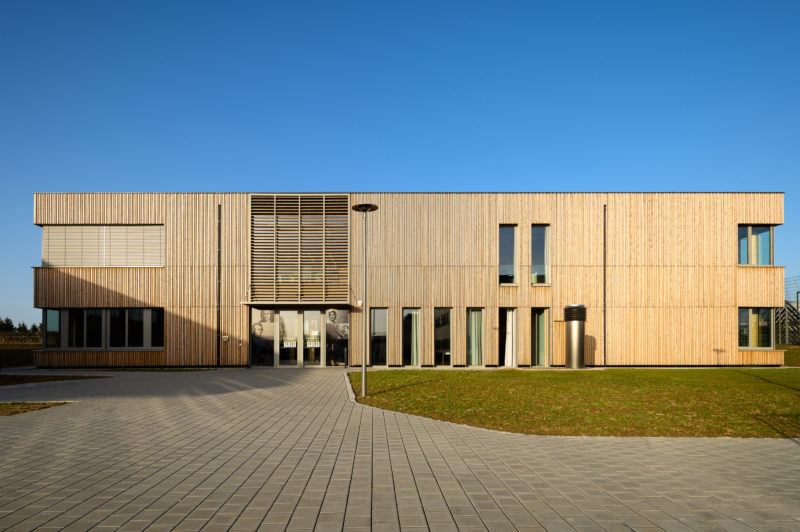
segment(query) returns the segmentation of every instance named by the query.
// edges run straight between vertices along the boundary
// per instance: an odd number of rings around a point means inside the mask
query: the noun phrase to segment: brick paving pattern
[[[109,379],[57,382],[0,388],[0,400],[75,400],[72,404],[0,419],[0,529],[119,530],[605,530],[800,530],[800,442],[793,440],[743,439],[558,437],[516,435],[456,425],[357,405],[348,400],[342,370],[227,369],[202,372],[119,372]]]

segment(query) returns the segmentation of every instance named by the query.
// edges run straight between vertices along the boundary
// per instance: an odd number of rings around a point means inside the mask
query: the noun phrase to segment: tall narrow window
[[[549,282],[548,275],[548,225],[533,225],[531,228],[531,284],[544,284]]]
[[[110,347],[126,347],[126,311],[123,309],[111,309],[109,312],[109,343]]]
[[[513,284],[515,281],[515,232],[516,226],[512,225],[500,225],[499,232],[499,284]]]
[[[410,308],[402,309],[402,349],[403,365],[416,366],[420,365],[419,354],[419,309]]]
[[[773,348],[773,309],[767,308],[739,308],[738,315],[739,347],[750,348]]]
[[[86,309],[86,348],[99,348],[103,347],[103,309]]]
[[[157,308],[151,310],[151,347],[164,347],[164,308]]]
[[[547,366],[547,308],[533,308],[531,318],[531,364],[538,366]]]
[[[764,225],[739,225],[738,230],[738,259],[740,265],[773,265],[773,260],[772,244],[773,238],[773,227]]]
[[[60,319],[60,310],[48,309],[45,312],[45,325],[46,329],[45,340],[45,348],[61,348]]]
[[[451,339],[450,316],[450,308],[434,308],[434,361],[435,365],[451,365]]]
[[[141,347],[144,345],[143,318],[143,309],[129,309],[127,312],[128,317],[127,338],[127,347]]]
[[[372,308],[370,316],[370,360],[371,365],[376,366],[386,365],[387,361],[386,353],[387,343],[387,309],[383,308]]]
[[[68,347],[75,348],[84,347],[84,309],[68,309]]]
[[[483,364],[482,353],[483,342],[482,333],[482,309],[467,309],[466,346],[467,366],[480,366]]]

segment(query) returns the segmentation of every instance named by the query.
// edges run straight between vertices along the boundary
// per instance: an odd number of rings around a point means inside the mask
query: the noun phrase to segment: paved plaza
[[[0,529],[245,530],[487,530],[800,530],[800,442],[793,440],[747,439],[558,437],[516,435],[474,428],[361,406],[348,399],[343,370],[226,369],[194,372],[84,372],[113,378],[0,387],[0,401],[69,400],[67,405],[0,419]]]

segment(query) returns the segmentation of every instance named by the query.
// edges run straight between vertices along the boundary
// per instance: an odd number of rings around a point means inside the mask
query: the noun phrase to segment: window
[[[511,284],[515,283],[515,225],[500,225],[499,232],[499,284]]]
[[[773,227],[764,225],[738,225],[738,261],[740,265],[771,265],[774,263],[773,258]]]
[[[387,361],[386,353],[387,341],[387,309],[383,308],[373,308],[370,312],[370,363],[374,366],[386,365]]]
[[[164,347],[164,309],[151,309],[151,347]]]
[[[450,318],[450,308],[434,308],[434,361],[435,365],[451,365],[451,341]]]
[[[67,347],[75,348],[78,347],[84,347],[84,309],[70,309],[67,311],[68,317],[68,340]]]
[[[772,348],[773,328],[773,309],[767,308],[739,308],[738,313],[739,348]]]
[[[129,348],[158,349],[163,348],[164,328],[164,309],[48,309],[44,311],[45,331],[45,348],[52,349],[66,348],[75,349],[87,348],[92,349],[125,349]],[[63,328],[65,335],[59,334]]]
[[[144,342],[143,317],[143,309],[127,309],[127,347],[142,347]]]
[[[42,267],[105,267],[164,266],[164,225],[52,225],[42,227]]]
[[[126,321],[125,310],[121,309],[112,309],[109,311],[110,325],[110,347],[126,347]]]
[[[103,309],[88,309],[85,311],[86,319],[86,347],[93,348],[101,348],[103,345],[103,329],[102,325],[103,319]]]
[[[44,317],[43,319],[46,332],[44,342],[44,348],[61,348],[60,321],[60,314],[59,310],[48,309],[44,311]]]
[[[466,349],[467,359],[467,366],[479,366],[483,365],[482,354],[483,341],[482,336],[482,309],[476,308],[471,309],[467,309]]]
[[[548,275],[548,266],[549,258],[548,249],[549,245],[548,236],[548,225],[532,225],[531,230],[531,284],[544,284],[549,282]]]
[[[407,308],[402,310],[402,351],[403,365],[417,366],[420,364],[419,355],[419,309],[413,308]]]

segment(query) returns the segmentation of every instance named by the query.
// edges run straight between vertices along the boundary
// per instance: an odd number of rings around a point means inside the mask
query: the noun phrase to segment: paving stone
[[[548,437],[507,434],[374,409],[348,401],[343,370],[225,369],[209,372],[110,372],[114,378],[0,388],[0,401],[61,400],[78,401],[64,407],[0,419],[0,529],[127,530],[253,530],[257,529],[344,530],[598,530],[800,530],[800,446],[788,439]],[[22,370],[28,373],[82,373],[78,371]]]

